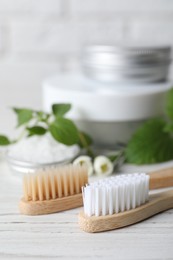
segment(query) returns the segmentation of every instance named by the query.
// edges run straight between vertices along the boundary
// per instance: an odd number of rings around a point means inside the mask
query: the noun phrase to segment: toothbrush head
[[[148,201],[149,195],[149,175],[143,174],[145,173],[139,174],[135,174],[119,175],[119,176],[108,178],[106,178],[96,182],[94,182],[82,188],[84,208],[85,215],[89,217],[94,216],[98,217],[99,216],[103,216],[115,214],[129,210],[137,207],[143,204]]]

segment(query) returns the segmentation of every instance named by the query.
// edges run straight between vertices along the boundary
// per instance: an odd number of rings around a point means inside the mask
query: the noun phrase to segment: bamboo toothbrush
[[[107,178],[91,184],[82,188],[83,192],[84,212],[79,213],[79,225],[81,229],[87,232],[99,232],[106,231],[123,227],[133,224],[146,219],[156,214],[164,211],[173,208],[173,190],[165,191],[149,196],[149,189],[168,187],[172,185],[173,186],[173,169],[167,169],[149,174],[136,174],[120,175],[116,177]]]
[[[21,213],[27,215],[36,215],[53,213],[79,207],[83,205],[82,198],[81,187],[88,183],[88,177],[87,168],[83,166],[66,165],[68,166],[55,167],[43,170],[38,170],[34,173],[29,173],[23,177],[23,197],[20,201],[19,208]]]
[[[171,168],[162,169],[158,171],[151,172],[148,174],[150,177],[149,188],[150,190],[155,189],[170,187],[173,187],[173,167],[169,167]]]

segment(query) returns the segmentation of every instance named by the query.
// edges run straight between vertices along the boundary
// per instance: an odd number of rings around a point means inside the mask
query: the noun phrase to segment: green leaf
[[[58,118],[50,125],[49,130],[51,134],[54,138],[56,140],[61,143],[66,144],[64,145],[69,145],[78,144],[79,140],[79,137],[78,130],[75,125],[71,120],[64,118]]]
[[[52,107],[53,114],[58,117],[61,117],[65,115],[71,108],[71,104],[53,104]]]
[[[164,132],[169,133],[173,133],[173,122],[169,122],[171,123],[167,123],[164,128],[164,130],[163,128]]]
[[[130,141],[128,142],[127,147],[125,151],[126,160],[130,163],[137,164],[147,164],[158,163],[166,161],[173,159],[173,141],[171,137],[168,133],[164,132],[164,129],[166,124],[164,120],[160,119],[151,119],[138,129],[132,137]]]
[[[30,109],[23,109],[13,108],[14,112],[17,114],[18,122],[17,126],[19,127],[20,126],[29,122],[33,117],[33,111]]]
[[[5,145],[9,145],[11,143],[9,139],[7,139],[9,138],[3,135],[0,135],[0,145],[5,146]]]
[[[80,133],[79,131],[79,141],[78,145],[82,148],[85,148],[86,146],[90,146],[93,142],[92,138],[87,134],[86,133],[81,131]]]
[[[167,92],[166,97],[166,105],[165,110],[167,111],[165,111],[168,117],[172,120],[173,120],[173,88],[172,88]]]
[[[39,126],[32,126],[34,127],[27,128],[28,132],[29,132],[29,136],[38,135],[44,135],[47,131],[48,130],[43,127]]]

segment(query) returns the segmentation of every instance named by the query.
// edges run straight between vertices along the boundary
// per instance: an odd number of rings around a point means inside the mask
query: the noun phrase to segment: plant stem
[[[26,128],[24,128],[22,132],[20,134],[18,138],[11,143],[15,143],[19,141],[23,138],[26,133]]]
[[[84,136],[82,133],[79,133],[79,137],[81,142],[83,146],[86,150],[89,156],[91,156],[93,159],[95,156],[95,155],[90,146],[89,147]]]

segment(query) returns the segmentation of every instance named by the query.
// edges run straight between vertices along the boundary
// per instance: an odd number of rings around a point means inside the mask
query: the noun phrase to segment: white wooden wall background
[[[21,106],[41,108],[41,85],[44,78],[60,72],[69,71],[79,68],[79,58],[82,47],[87,44],[94,43],[126,43],[129,41],[136,44],[139,42],[147,42],[151,44],[169,44],[173,45],[173,0],[132,0],[128,1],[124,0],[89,0],[85,1],[77,0],[0,0],[0,132],[10,132],[10,128],[14,126],[14,117],[10,121],[5,119],[11,115],[10,106]]]

